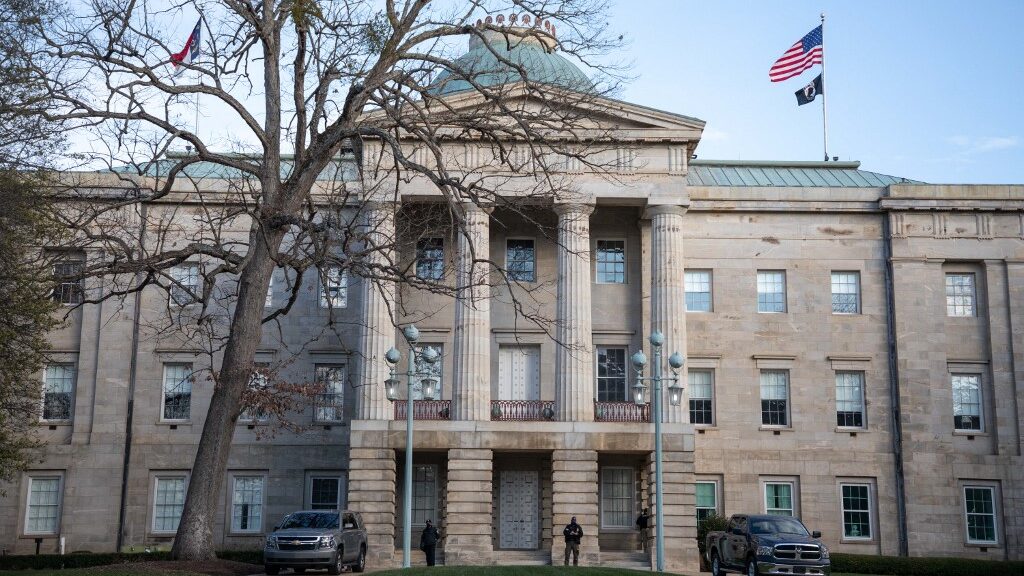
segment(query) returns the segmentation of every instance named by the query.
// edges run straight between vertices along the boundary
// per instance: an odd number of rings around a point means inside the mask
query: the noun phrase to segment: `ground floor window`
[[[61,493],[61,478],[58,474],[54,476],[34,476],[29,478],[28,492],[24,534],[57,534],[60,515]]]
[[[718,514],[718,505],[717,482],[711,481],[698,481],[696,484],[696,509],[697,521],[700,522],[709,516]]]
[[[765,510],[766,514],[793,516],[795,512],[793,494],[794,485],[790,482],[769,482],[764,482]]]
[[[980,486],[966,485],[964,489],[964,497],[967,533],[967,541],[972,544],[997,544],[995,489],[991,486]]]
[[[843,537],[849,539],[871,539],[871,487],[867,484],[841,484],[843,519]]]
[[[264,476],[235,476],[233,480],[231,523],[231,531],[236,532],[262,532]]]
[[[186,479],[184,475],[177,476],[160,476],[155,479],[155,485],[153,505],[153,532],[176,532],[180,521],[186,494]]]
[[[420,526],[425,525],[425,521],[429,519],[437,526],[437,465],[414,465],[412,515],[412,524]]]
[[[603,467],[601,473],[601,526],[611,528],[631,528],[635,523],[633,493],[634,489],[633,476],[633,469],[626,467]]]
[[[310,509],[317,510],[336,510],[342,508],[341,496],[342,482],[340,476],[310,476]]]

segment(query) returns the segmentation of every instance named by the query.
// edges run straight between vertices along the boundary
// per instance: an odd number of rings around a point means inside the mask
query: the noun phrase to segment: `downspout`
[[[890,216],[889,211],[883,211],[882,234],[883,232],[886,305],[889,377],[890,383],[890,396],[892,419],[892,446],[894,461],[897,510],[899,556],[908,556],[908,540],[906,506],[905,475],[903,465],[902,425],[899,386],[898,345],[895,330],[894,276],[892,258],[892,242]]]
[[[134,402],[137,374],[137,364],[140,330],[141,298],[141,290],[137,288],[142,276],[142,272],[136,272],[136,290],[134,294],[133,326],[127,398],[125,444],[124,448],[118,526],[115,552],[121,552],[124,541],[124,535],[126,519],[127,492],[131,454]],[[139,247],[141,252],[144,246],[147,215],[147,205],[144,200],[140,205]]]

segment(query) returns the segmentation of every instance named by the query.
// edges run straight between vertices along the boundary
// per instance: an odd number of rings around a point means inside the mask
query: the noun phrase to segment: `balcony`
[[[450,412],[451,400],[413,400],[413,416],[414,420],[450,420]],[[407,404],[407,400],[395,400],[393,404],[394,406],[394,416],[395,420],[405,420],[407,416],[406,408]]]
[[[491,400],[491,421],[542,421],[554,419],[554,401],[532,400]]]
[[[650,404],[638,405],[633,402],[607,402],[595,401],[595,421],[604,422],[633,422],[642,423],[651,421],[650,414]]]

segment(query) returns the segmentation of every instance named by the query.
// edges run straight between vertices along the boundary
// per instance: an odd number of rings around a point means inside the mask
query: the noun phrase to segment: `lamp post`
[[[672,383],[668,388],[670,404],[677,407],[681,402],[682,388],[679,384],[679,370],[684,366],[684,357],[676,351],[667,358],[672,371],[672,377],[662,377],[662,349],[665,339],[661,331],[655,331],[649,338],[653,353],[652,376],[648,378],[643,377],[643,370],[648,361],[642,350],[632,356],[631,361],[637,376],[634,387],[634,400],[637,405],[644,405],[644,397],[647,387],[643,382],[651,381],[652,396],[652,409],[655,426],[655,458],[656,564],[658,572],[664,572],[664,537],[663,504],[662,445],[661,431],[662,417],[662,381],[666,380]]]
[[[403,328],[403,334],[410,347],[408,366],[406,373],[407,392],[406,397],[406,440],[405,457],[403,527],[403,569],[411,566],[411,536],[413,457],[413,414],[414,410],[413,389],[414,378],[420,376],[422,397],[426,400],[432,400],[434,395],[434,387],[437,381],[431,378],[421,378],[431,373],[417,371],[416,364],[418,355],[429,366],[437,362],[439,358],[437,351],[430,347],[418,353],[415,345],[419,338],[419,331],[413,324]],[[393,402],[397,399],[397,388],[400,383],[397,367],[402,355],[394,346],[385,353],[385,358],[390,368],[390,377],[385,381],[387,398]]]

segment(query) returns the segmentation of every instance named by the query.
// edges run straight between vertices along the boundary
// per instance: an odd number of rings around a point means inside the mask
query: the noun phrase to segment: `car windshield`
[[[755,518],[750,520],[751,524],[750,533],[755,534],[787,534],[808,535],[808,531],[800,521],[794,518],[782,517],[774,518]]]
[[[320,512],[304,512],[293,514],[287,517],[279,529],[292,529],[296,528],[319,529],[337,529],[339,525],[339,515],[336,513]]]

